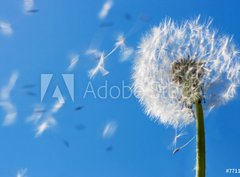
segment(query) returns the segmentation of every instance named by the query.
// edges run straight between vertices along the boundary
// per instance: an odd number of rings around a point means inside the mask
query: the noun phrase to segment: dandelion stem
[[[196,101],[195,100],[196,110],[196,128],[197,136],[196,155],[197,156],[196,161],[196,177],[205,177],[205,137],[204,122],[204,118],[202,105],[200,100]]]

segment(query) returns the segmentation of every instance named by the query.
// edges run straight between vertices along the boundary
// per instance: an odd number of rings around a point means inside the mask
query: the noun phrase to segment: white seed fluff
[[[193,20],[185,21],[179,25],[170,19],[166,19],[158,26],[153,28],[141,40],[134,65],[133,74],[133,86],[135,94],[139,99],[145,110],[148,115],[166,125],[170,125],[174,127],[179,127],[187,125],[194,120],[194,112],[191,107],[184,106],[181,100],[183,96],[183,89],[173,81],[172,74],[172,66],[175,61],[180,59],[189,58],[197,62],[203,62],[204,66],[205,72],[200,82],[202,91],[202,99],[206,100],[203,104],[205,112],[208,112],[214,108],[227,102],[236,96],[236,90],[240,83],[240,61],[239,52],[231,37],[220,34],[215,30],[211,28],[212,19],[205,23],[199,23],[200,17]]]

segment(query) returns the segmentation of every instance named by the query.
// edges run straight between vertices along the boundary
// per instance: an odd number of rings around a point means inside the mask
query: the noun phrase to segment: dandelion
[[[220,34],[215,30],[211,28],[212,19],[204,23],[199,23],[200,17],[195,19],[183,22],[182,24],[178,24],[170,19],[166,19],[158,26],[152,28],[150,32],[141,41],[135,62],[133,74],[133,87],[136,95],[145,109],[145,112],[151,117],[166,125],[172,126],[175,128],[186,126],[196,120],[197,136],[197,158],[196,173],[197,177],[205,177],[205,150],[204,125],[203,112],[208,113],[214,108],[223,104],[234,98],[236,94],[236,90],[240,83],[240,71],[239,52],[231,37]]]

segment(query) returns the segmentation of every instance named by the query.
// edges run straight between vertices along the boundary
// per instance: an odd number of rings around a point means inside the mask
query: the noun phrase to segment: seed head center
[[[182,90],[182,96],[181,100],[188,105],[192,105],[196,100],[201,100],[203,95],[201,90],[202,86],[202,79],[204,75],[205,71],[204,64],[202,61],[197,61],[193,59],[192,60],[189,56],[186,58],[182,58],[173,62],[172,67],[172,81],[179,86]]]

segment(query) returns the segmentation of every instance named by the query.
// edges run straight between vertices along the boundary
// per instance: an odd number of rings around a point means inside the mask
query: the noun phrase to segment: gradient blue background
[[[105,100],[96,99],[92,97],[82,98],[88,82],[87,71],[95,65],[95,60],[83,53],[90,47],[96,47],[107,52],[111,50],[119,33],[129,33],[127,43],[136,48],[141,36],[154,25],[158,25],[161,20],[168,16],[178,21],[195,17],[201,13],[203,19],[210,17],[214,18],[213,26],[219,29],[222,33],[233,34],[235,42],[239,45],[240,37],[240,27],[239,23],[240,11],[240,0],[203,0],[199,1],[193,0],[115,0],[114,5],[104,22],[114,22],[114,27],[99,29],[100,20],[96,17],[104,2],[103,0],[36,0],[36,8],[40,9],[39,13],[29,16],[22,13],[22,0],[0,0],[0,19],[11,23],[14,31],[13,35],[9,37],[0,34],[0,89],[6,84],[13,71],[19,71],[20,77],[11,95],[12,101],[16,104],[18,111],[18,118],[16,123],[9,127],[0,127],[0,177],[14,177],[19,168],[28,168],[28,177],[181,177],[191,177],[195,175],[194,169],[195,161],[195,141],[174,156],[170,148],[174,135],[174,131],[171,127],[167,128],[149,119],[143,112],[138,100],[133,97],[127,100],[109,98]],[[226,168],[240,168],[240,121],[239,117],[240,109],[240,101],[239,97],[225,106],[213,111],[206,119],[207,177],[216,177],[239,176],[225,173]],[[76,82],[76,102],[72,103],[70,99],[56,116],[58,123],[56,127],[46,132],[39,138],[34,138],[34,126],[26,123],[26,119],[32,112],[33,105],[40,102],[40,73],[53,73],[58,80],[63,84],[60,78],[69,63],[69,56],[73,53],[80,53],[80,62],[74,71]],[[95,88],[102,85],[107,80],[109,85],[121,85],[122,80],[131,85],[131,74],[132,60],[123,63],[119,62],[119,56],[117,52],[106,61],[106,67],[111,73],[105,77],[97,76],[92,82]],[[118,123],[117,133],[109,139],[103,139],[101,135],[105,124],[112,120]],[[32,83],[38,86],[32,90],[39,95],[35,97],[27,96],[21,86]],[[187,127],[188,134],[185,139],[191,138],[196,130],[193,124]],[[52,89],[43,103],[47,108],[55,101],[50,98]],[[79,123],[84,124],[87,128],[80,132],[75,130],[74,126]],[[143,15],[149,17],[150,21],[146,23],[140,22],[139,17]],[[83,105],[84,109],[79,112],[74,112],[74,106]],[[106,152],[105,148],[110,145],[114,146],[113,152]],[[131,14],[132,18],[129,22],[123,17],[127,13]],[[63,138],[69,141],[70,147],[66,148],[63,143]],[[4,118],[4,113],[1,109],[0,116]],[[50,88],[54,88],[54,84]]]

